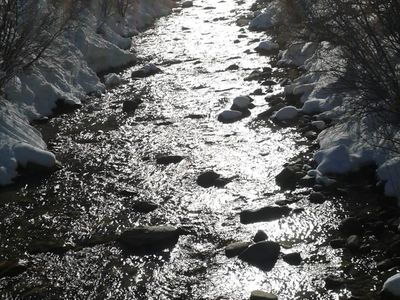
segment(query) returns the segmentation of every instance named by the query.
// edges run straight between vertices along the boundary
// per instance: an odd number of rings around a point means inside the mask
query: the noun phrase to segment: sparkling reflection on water
[[[269,59],[256,54],[253,50],[262,34],[242,31],[235,23],[238,16],[246,15],[253,0],[231,1],[197,0],[193,8],[182,10],[160,20],[155,27],[138,36],[134,42],[139,56],[145,61],[151,61],[161,66],[163,73],[143,80],[130,80],[130,69],[122,73],[127,83],[109,92],[100,99],[90,99],[80,111],[53,120],[41,129],[64,166],[62,170],[45,179],[39,179],[1,192],[0,252],[4,258],[21,258],[27,261],[29,270],[18,277],[0,280],[5,297],[13,298],[28,292],[39,295],[39,299],[247,299],[252,290],[259,289],[274,292],[282,299],[337,299],[337,295],[326,292],[321,275],[335,270],[341,262],[337,252],[332,252],[324,243],[328,228],[337,223],[338,204],[328,203],[318,206],[309,205],[300,192],[293,196],[281,193],[275,184],[274,177],[288,160],[305,149],[295,144],[296,134],[290,129],[274,129],[254,121],[255,116],[268,107],[262,96],[255,96],[256,108],[252,110],[252,116],[234,124],[223,125],[215,119],[218,112],[229,107],[233,97],[250,93],[260,86],[255,82],[246,82],[242,79],[254,69],[269,66]],[[112,235],[132,226],[170,224],[187,228],[195,234],[181,237],[175,249],[160,255],[135,256],[125,253],[114,243],[69,251],[64,257],[51,254],[30,255],[26,253],[27,246],[34,240],[55,239],[72,246],[89,237]],[[271,272],[263,272],[238,260],[225,258],[224,247],[232,241],[250,240],[258,229],[266,230],[270,239],[284,245],[283,253],[300,251],[305,261],[301,266],[290,266],[280,260]],[[305,207],[305,211],[275,222],[241,225],[238,217],[240,210],[272,204],[287,197],[301,198],[292,208]],[[234,181],[222,189],[205,189],[196,185],[195,179],[202,171],[212,169],[226,176],[235,176]],[[155,164],[155,157],[161,154],[181,155],[186,157],[181,163],[164,167]],[[122,113],[122,103],[139,95],[144,101],[133,117]],[[132,206],[136,200],[156,202],[161,207],[150,214],[136,213]],[[238,71],[224,71],[231,64],[240,65]],[[201,119],[185,118],[191,114],[201,114]],[[236,42],[239,34],[248,35]]]

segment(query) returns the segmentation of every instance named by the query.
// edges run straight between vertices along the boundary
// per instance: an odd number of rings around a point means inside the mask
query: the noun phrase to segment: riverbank
[[[57,168],[57,161],[55,155],[49,151],[39,132],[30,125],[33,122],[44,122],[50,117],[81,106],[87,95],[99,95],[105,91],[105,86],[97,74],[104,74],[108,71],[135,63],[137,59],[134,51],[131,47],[132,36],[154,23],[156,18],[170,13],[176,2],[171,0],[155,1],[144,1],[138,0],[128,8],[124,17],[115,12],[103,17],[99,1],[88,2],[87,7],[79,12],[77,19],[79,26],[74,26],[57,39],[46,53],[46,57],[30,70],[18,75],[5,88],[5,99],[0,100],[0,185],[11,184],[14,178],[24,171],[41,172]]]

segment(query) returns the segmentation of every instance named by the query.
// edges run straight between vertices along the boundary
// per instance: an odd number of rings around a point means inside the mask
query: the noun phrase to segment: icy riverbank
[[[88,8],[81,11],[79,19],[82,20],[78,27],[64,34],[47,53],[47,57],[31,70],[20,75],[10,82],[5,89],[5,99],[0,99],[0,185],[6,185],[12,183],[12,179],[18,175],[17,167],[27,167],[28,163],[51,168],[56,164],[56,158],[52,153],[46,150],[46,146],[39,132],[30,125],[31,121],[50,115],[57,106],[79,106],[87,94],[101,92],[106,88],[100,80],[97,73],[132,64],[136,62],[136,55],[131,48],[131,37],[140,30],[153,23],[155,18],[168,14],[174,5],[175,0],[137,0],[128,10],[125,17],[115,14],[109,15],[105,21],[101,16],[100,1],[91,1]]]
[[[358,92],[341,91],[334,86],[340,84],[340,79],[327,72],[333,65],[335,69],[345,68],[345,64],[338,55],[340,49],[326,42],[319,43],[300,41],[289,45],[286,50],[280,51],[276,67],[299,69],[301,75],[284,87],[286,97],[299,98],[300,102],[299,112],[313,117],[316,122],[327,121],[331,124],[319,134],[317,140],[321,149],[314,156],[317,166],[315,170],[309,170],[308,175],[315,178],[317,183],[327,185],[332,185],[335,181],[328,176],[332,174],[343,174],[357,171],[364,166],[377,165],[377,178],[385,187],[385,195],[400,198],[400,188],[398,183],[400,179],[400,161],[396,156],[394,145],[378,134],[380,125],[375,122],[376,118],[371,114],[366,117],[360,118],[351,117],[352,104],[354,97],[360,97]],[[257,30],[270,30],[290,21],[290,17],[284,14],[284,9],[281,1],[271,1],[263,10],[258,12],[258,16],[250,22],[250,28]]]

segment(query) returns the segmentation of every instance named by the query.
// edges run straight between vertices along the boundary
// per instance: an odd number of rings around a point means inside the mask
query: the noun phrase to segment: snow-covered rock
[[[114,87],[122,83],[122,79],[118,74],[114,73],[111,73],[104,76],[104,82],[107,87]]]
[[[233,110],[225,110],[218,115],[218,120],[221,122],[225,123],[229,123],[234,122],[239,120],[243,117],[243,113],[239,111]]]
[[[278,25],[281,20],[282,16],[282,13],[281,2],[276,0],[269,3],[268,3],[267,7],[250,22],[249,27],[252,30],[259,30],[257,31],[267,30],[277,25]]]
[[[254,49],[258,52],[262,53],[266,53],[273,52],[279,50],[279,45],[273,41],[267,40],[268,41],[263,41],[259,43],[259,45]]]
[[[397,299],[400,299],[400,273],[399,273],[392,276],[386,280],[383,286],[382,291],[385,295],[385,296],[390,297]]]
[[[272,117],[280,121],[291,120],[295,119],[298,115],[299,112],[297,108],[293,106],[286,106],[277,111]]]
[[[304,43],[303,41],[299,43],[295,43],[289,46],[289,48],[283,51],[279,54],[280,59],[277,64],[279,66],[297,66],[299,67],[304,65],[306,61],[312,57],[316,52],[319,44],[311,42]]]

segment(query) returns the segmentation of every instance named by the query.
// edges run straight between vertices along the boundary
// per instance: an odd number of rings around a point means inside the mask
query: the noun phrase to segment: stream
[[[275,182],[275,177],[289,160],[305,152],[307,142],[292,128],[279,128],[258,120],[255,116],[269,108],[264,95],[253,96],[255,107],[250,116],[232,124],[223,124],[217,120],[218,113],[229,108],[234,97],[250,94],[261,86],[257,81],[243,81],[253,70],[270,66],[270,58],[256,53],[254,49],[265,33],[252,32],[236,25],[236,19],[248,13],[253,0],[233,1],[197,0],[194,7],[177,11],[157,21],[156,25],[134,38],[134,45],[141,63],[153,62],[164,72],[144,79],[132,79],[130,75],[135,66],[120,73],[126,82],[98,97],[89,97],[80,110],[53,119],[38,127],[64,167],[46,177],[31,178],[0,190],[0,258],[19,259],[28,265],[27,271],[15,277],[0,278],[1,299],[31,298],[36,299],[175,299],[233,300],[248,299],[253,290],[263,290],[276,294],[281,299],[345,299],[351,293],[346,289],[332,291],[325,288],[324,278],[330,274],[341,274],[343,261],[340,249],[333,250],[326,241],[331,231],[347,213],[342,201],[328,201],[319,205],[309,204],[306,188],[288,192],[281,191]],[[101,242],[77,248],[81,242],[90,239],[105,239],[134,226],[168,224],[187,229],[191,234],[181,236],[175,248],[157,254],[135,255],[126,252],[115,242]],[[238,259],[225,257],[225,247],[235,241],[250,241],[258,230],[264,230],[271,241],[279,242],[283,253],[300,252],[303,259],[302,265],[292,266],[280,259],[271,271],[263,271]],[[293,210],[289,216],[273,221],[242,225],[238,217],[241,210],[273,205],[277,200],[297,199],[290,206]],[[232,177],[232,182],[221,188],[203,188],[196,184],[197,175],[211,169],[226,177]],[[72,248],[61,255],[49,252],[32,254],[29,248],[38,241],[56,241]],[[126,114],[122,108],[124,102],[139,96],[143,101],[134,114]],[[181,162],[164,166],[155,162],[159,155],[178,155],[184,158]],[[149,213],[138,212],[134,205],[136,201],[155,202],[159,208]],[[279,93],[283,89],[277,84],[268,92]],[[226,70],[235,63],[239,70]],[[368,260],[359,266],[368,266]]]

